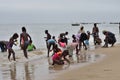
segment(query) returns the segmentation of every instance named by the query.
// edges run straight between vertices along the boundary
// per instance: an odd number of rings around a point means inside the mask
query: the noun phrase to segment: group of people
[[[61,33],[59,36],[58,42],[55,38],[55,36],[51,36],[51,34],[47,31],[49,30],[45,30],[45,34],[48,36],[45,37],[46,41],[47,51],[48,49],[47,54],[48,58],[49,56],[50,51],[53,51],[52,57],[53,63],[52,65],[57,64],[61,65],[64,64],[64,60],[68,62],[69,63],[71,62],[65,57],[69,56],[69,51],[67,50],[63,50],[59,47],[61,47],[65,48],[67,44],[67,39],[68,39],[65,35],[69,34],[67,33],[69,32]]]
[[[79,32],[77,33],[80,33],[80,37],[79,35],[80,41],[80,45],[81,47],[81,42],[83,43],[83,47],[84,45],[86,50],[88,48],[85,46],[89,44],[89,39],[91,34],[93,36],[93,39],[94,45],[98,45],[96,44],[100,45],[102,42],[101,38],[99,36],[99,28],[97,27],[97,23],[94,23],[94,26],[92,30],[92,33],[90,33],[88,30],[87,33],[85,33],[83,25],[82,27],[81,27]],[[103,35],[105,35],[104,43],[105,41],[105,43],[103,47],[108,47],[108,44],[111,44],[112,47],[116,41],[116,39],[115,34],[109,31],[105,30],[102,31]],[[86,37],[86,35],[87,35],[87,36]]]
[[[105,42],[104,46],[102,47],[108,47],[108,44],[111,44],[111,47],[115,44],[116,40],[115,34],[109,31],[105,30],[102,31],[102,32],[105,36],[104,42]],[[94,44],[96,45],[97,42],[98,44],[103,42],[101,40],[99,37],[99,30],[96,23],[95,22],[93,29],[93,30]]]
[[[20,34],[20,46],[23,51],[25,58],[29,59],[28,58],[27,50],[28,51],[30,51],[37,48],[32,44],[32,40],[30,35],[26,32],[26,28],[24,27],[22,27],[22,33]],[[17,33],[15,33],[11,36],[13,37],[10,37],[9,41],[0,41],[0,43],[1,51],[4,52],[8,50],[8,58],[10,62],[11,60],[10,56],[11,58],[11,53],[13,57],[14,62],[15,60],[16,62],[15,53],[12,47],[14,46],[12,45],[17,45],[18,43],[17,39],[19,36]]]
[[[88,47],[86,46],[89,46],[89,42],[90,36],[91,35],[93,36],[94,44],[94,45],[98,44],[99,46],[102,42],[102,41],[99,36],[99,30],[97,26],[97,23],[95,23],[91,34],[90,31],[85,32],[84,30],[84,26],[80,27],[80,29],[77,34],[73,34],[72,37],[72,42],[68,43],[69,38],[68,37],[68,33],[67,31],[63,33],[60,33],[59,36],[58,40],[55,39],[55,36],[51,36],[51,34],[47,31],[49,30],[45,30],[45,34],[48,35],[44,38],[46,39],[47,53],[47,57],[49,57],[49,54],[52,50],[53,52],[52,56],[53,62],[54,65],[56,63],[61,64],[61,61],[67,60],[65,61],[70,62],[66,57],[67,56],[72,57],[73,53],[73,50],[77,50],[76,51],[77,56],[78,54],[81,49],[81,48],[83,44],[83,49],[84,47],[86,51]],[[22,27],[22,33],[20,35],[20,42],[20,46],[23,51],[25,58],[28,58],[27,51],[31,51],[37,48],[32,44],[32,40],[31,37],[27,32],[25,27]],[[0,47],[2,52],[4,52],[8,50],[8,57],[9,61],[12,53],[13,56],[13,60],[15,61],[16,60],[15,57],[15,53],[12,47],[14,46],[12,45],[17,45],[18,43],[17,39],[19,36],[17,33],[14,33],[12,37],[8,40],[10,41],[0,41]],[[116,39],[115,34],[109,31],[104,30],[103,33],[105,36],[104,43],[105,41],[105,43],[103,47],[108,47],[108,44],[111,44],[112,47],[116,41]],[[63,62],[62,63],[63,65]]]
[[[8,41],[2,40],[4,41],[0,41],[0,44],[1,52],[7,52],[7,49]],[[32,42],[31,40],[27,48],[27,51],[32,51],[36,49],[35,45],[32,43]]]
[[[44,38],[46,38],[46,43],[48,51],[47,52],[47,56],[49,57],[50,50],[51,51],[53,50],[52,58],[53,62],[54,65],[55,63],[58,64],[63,64],[63,62],[61,63],[61,61],[66,60],[70,63],[69,59],[65,58],[66,56],[67,56],[72,57],[73,53],[73,50],[76,50],[76,55],[78,55],[80,50],[81,50],[82,45],[83,47],[86,51],[88,47],[86,47],[90,45],[89,44],[90,35],[94,36],[93,37],[94,46],[95,45],[100,45],[102,42],[101,38],[99,36],[99,28],[97,27],[97,23],[94,23],[94,26],[92,30],[92,33],[90,33],[90,31],[85,32],[84,30],[84,26],[80,27],[80,29],[77,34],[73,34],[72,37],[72,42],[68,43],[69,38],[67,37],[68,33],[69,32],[62,33],[61,32],[57,41],[55,38],[55,36],[51,36],[51,34],[47,31],[49,30],[45,30],[45,34],[48,35]],[[105,42],[104,46],[102,47],[108,47],[108,44],[112,44],[110,45],[113,46],[115,44],[116,40],[115,34],[109,31],[104,30],[103,33],[105,36],[104,42]],[[63,59],[63,55],[65,54],[67,55],[65,56],[64,57]],[[60,48],[57,47],[59,46]],[[61,60],[62,59],[64,60]]]

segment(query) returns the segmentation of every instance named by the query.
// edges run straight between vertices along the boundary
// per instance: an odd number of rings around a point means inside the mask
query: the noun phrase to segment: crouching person
[[[35,45],[31,42],[33,41],[31,39],[30,44],[28,44],[27,50],[30,51],[32,51],[36,49]]]
[[[69,63],[70,65],[70,61],[65,57],[69,56],[69,51],[68,50],[64,50],[61,56],[61,57],[65,62],[66,60],[68,64]]]
[[[54,53],[53,57],[52,55],[53,64],[52,65],[56,64],[61,65],[65,64],[64,63],[61,59],[62,51],[60,49],[58,52]]]
[[[115,44],[116,40],[115,34],[109,31],[103,31],[103,33],[105,36],[104,42],[105,42],[104,46],[102,47],[108,47],[108,44],[111,44],[111,47]]]
[[[68,50],[64,50],[63,53],[61,50],[59,51],[52,56],[53,64],[52,65],[56,64],[61,65],[63,65],[65,60],[66,61],[69,63],[71,62],[65,57],[68,55],[69,55],[69,51]]]

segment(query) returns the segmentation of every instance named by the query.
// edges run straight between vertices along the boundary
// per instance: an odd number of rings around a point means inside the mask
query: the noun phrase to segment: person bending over
[[[105,42],[104,46],[102,47],[108,47],[108,44],[111,44],[111,47],[115,44],[116,40],[115,34],[109,31],[105,31],[104,29],[103,33],[105,36],[104,42]]]

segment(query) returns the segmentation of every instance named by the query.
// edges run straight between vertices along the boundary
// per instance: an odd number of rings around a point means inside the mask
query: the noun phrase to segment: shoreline
[[[33,51],[28,52],[28,58],[30,59],[26,59],[24,56],[24,54],[22,50],[18,49],[19,50],[13,50],[15,51],[15,55],[16,61],[13,60],[12,53],[11,56],[11,61],[9,61],[7,57],[8,57],[8,52],[0,52],[0,59],[1,57],[0,65],[7,64],[17,63],[24,62],[24,63],[27,62],[38,59],[42,56],[40,55],[44,55],[45,51],[44,53],[44,50],[37,49]]]
[[[54,80],[119,80],[120,78],[120,68],[119,70],[120,62],[119,64],[120,58],[119,59],[120,55],[119,52],[120,52],[119,48],[120,50],[120,44],[116,44],[116,45],[113,46],[115,47],[103,48],[98,48],[94,50],[89,51],[92,52],[94,52],[96,54],[105,54],[106,56],[103,60],[93,63],[89,65],[77,68],[72,70],[66,71],[63,73],[56,76]]]
[[[45,80],[103,80],[119,80],[120,76],[119,78],[120,69],[119,71],[120,62],[119,64],[120,59],[119,56],[120,56],[119,52],[120,44],[117,44],[113,46],[115,47],[103,48],[102,49],[99,45],[95,50],[93,46],[89,48],[91,49],[87,51],[84,51],[83,49],[82,53],[87,52],[85,53],[95,58],[90,58],[91,60],[92,61],[88,60],[85,62],[81,62],[77,63],[76,57],[74,54],[74,63],[72,63],[67,67],[67,65],[63,66],[64,67],[58,66],[54,67],[56,68],[51,68],[50,70],[50,65],[48,64],[49,58],[46,57],[46,51],[43,49],[37,49],[36,51],[28,52],[29,59],[24,58],[23,52],[20,50],[14,51],[16,52],[16,56],[17,60],[16,62],[13,61],[9,62],[9,60],[7,58],[7,52],[3,53],[0,54],[4,56],[1,56],[0,59],[1,57],[0,66],[2,67],[8,65],[16,65],[16,68],[21,68],[17,66],[19,65],[24,66],[27,64],[30,68],[31,65],[34,66],[34,69],[32,71],[40,74],[35,75],[37,78],[35,80],[40,77]],[[35,71],[37,70],[42,71],[46,72],[44,73],[40,73]],[[107,76],[111,77],[113,79],[109,79]],[[110,76],[114,75],[113,77],[113,78]],[[21,74],[22,76],[20,77],[23,77],[22,73]],[[30,78],[33,79],[34,79],[34,77]],[[37,67],[36,69],[35,67],[36,65]],[[45,75],[47,76],[49,77],[45,77]],[[114,77],[115,75],[118,77]],[[5,58],[4,59],[4,60],[1,59]],[[39,76],[42,75],[44,76]],[[65,68],[66,66],[67,68]],[[7,69],[6,67],[5,69]],[[115,68],[115,72],[114,70]],[[33,73],[32,75],[34,75]],[[12,56],[11,57],[12,59]],[[27,76],[26,77],[27,79]]]

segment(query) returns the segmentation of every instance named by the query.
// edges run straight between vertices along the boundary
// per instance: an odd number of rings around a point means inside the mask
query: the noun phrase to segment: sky
[[[66,23],[83,22],[119,22],[120,20],[120,0],[0,0],[0,24],[18,23]]]

